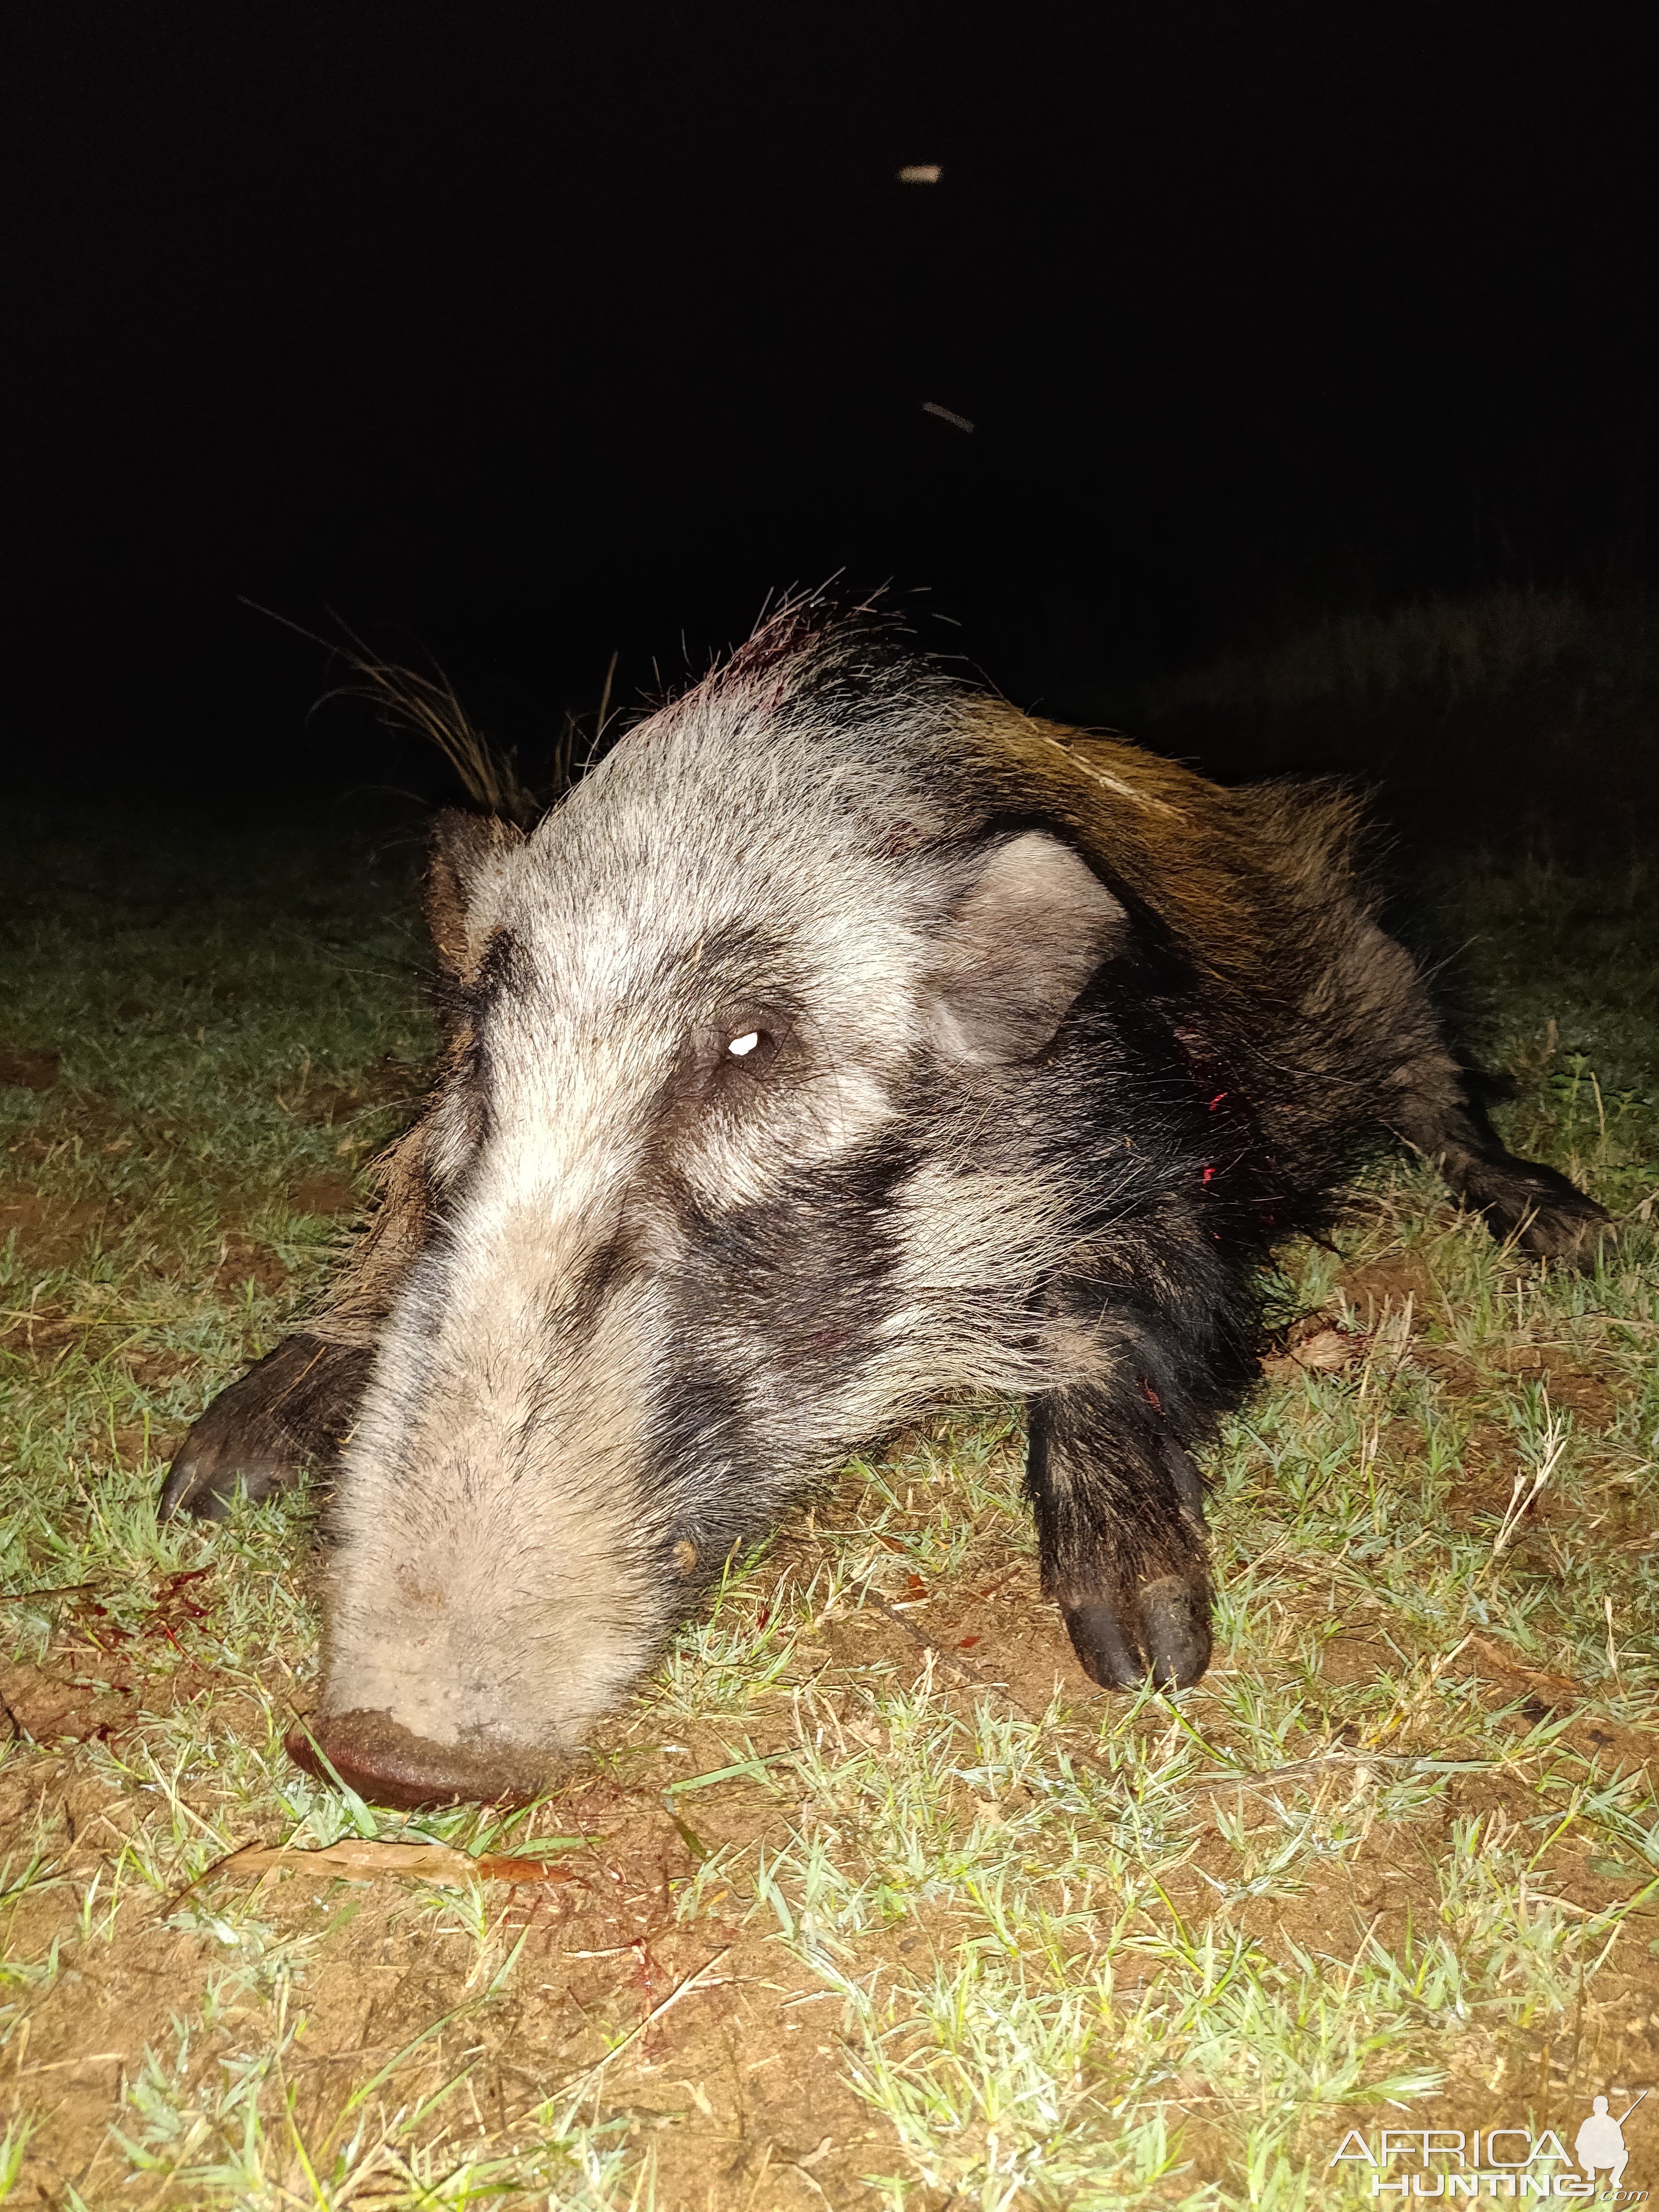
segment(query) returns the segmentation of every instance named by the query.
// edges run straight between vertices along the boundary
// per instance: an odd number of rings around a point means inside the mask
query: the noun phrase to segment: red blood
[[[185,1584],[202,1578],[212,1572],[211,1565],[192,1570],[178,1571],[167,1578],[160,1594],[160,1601],[164,1602]]]
[[[969,1650],[976,1646],[982,1640],[978,1634],[968,1636],[957,1640],[957,1649]]]

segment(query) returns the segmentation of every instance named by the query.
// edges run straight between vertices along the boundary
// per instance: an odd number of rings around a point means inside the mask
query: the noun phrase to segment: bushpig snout
[[[520,1803],[536,1797],[552,1780],[556,1764],[550,1754],[526,1753],[483,1738],[440,1745],[398,1723],[385,1709],[319,1716],[295,1723],[285,1739],[285,1749],[295,1763],[320,1780],[338,1780],[374,1804],[405,1809],[428,1808],[462,1802]]]

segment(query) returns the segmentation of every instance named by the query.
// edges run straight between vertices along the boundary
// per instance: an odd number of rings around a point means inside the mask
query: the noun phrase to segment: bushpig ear
[[[489,902],[481,896],[504,858],[525,842],[525,831],[501,817],[445,808],[435,816],[429,830],[428,864],[423,890],[424,912],[441,965],[450,978],[461,981],[471,973],[490,932],[488,919],[479,909]]]
[[[978,1065],[1011,1064],[1032,1058],[1048,1042],[1088,980],[1129,928],[1124,908],[1073,851],[1056,837],[1034,830],[1000,841],[988,849],[943,939],[933,984],[932,1029],[946,1056]]]

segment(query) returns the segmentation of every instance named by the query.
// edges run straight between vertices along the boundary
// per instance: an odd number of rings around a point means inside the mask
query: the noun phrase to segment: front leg
[[[1192,1458],[1169,1431],[1150,1383],[1127,1372],[1121,1379],[1070,1386],[1030,1401],[1027,1487],[1035,1509],[1044,1593],[1060,1604],[1079,1660],[1091,1678],[1105,1687],[1129,1688],[1151,1678],[1161,1688],[1185,1686],[1200,1679],[1211,1655],[1210,1595],[1200,1478]]]
[[[307,1463],[331,1473],[357,1417],[381,1326],[429,1229],[428,1121],[422,1119],[399,1138],[378,1164],[380,1201],[331,1295],[317,1333],[303,1332],[286,1340],[216,1398],[190,1431],[168,1473],[157,1508],[161,1518],[183,1510],[204,1519],[223,1519],[240,1481],[252,1501],[289,1486]]]
[[[200,1519],[223,1520],[239,1484],[255,1502],[289,1486],[307,1463],[331,1469],[356,1419],[374,1356],[371,1348],[335,1344],[306,1334],[289,1337],[216,1397],[191,1427],[173,1462],[158,1504],[160,1518],[184,1510]]]

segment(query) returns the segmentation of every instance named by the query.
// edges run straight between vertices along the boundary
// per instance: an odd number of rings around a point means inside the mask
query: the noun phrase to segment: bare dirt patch
[[[15,1234],[19,1253],[42,1272],[67,1265],[81,1257],[91,1238],[113,1234],[124,1222],[125,1211],[117,1200],[106,1197],[73,1200],[15,1187],[0,1194],[0,1245]]]
[[[234,1292],[248,1283],[267,1292],[281,1293],[289,1282],[288,1269],[270,1249],[256,1243],[240,1230],[225,1233],[212,1279],[216,1290]]]
[[[1345,1267],[1340,1278],[1341,1293],[1368,1328],[1374,1328],[1385,1314],[1422,1310],[1433,1295],[1433,1278],[1426,1261],[1419,1256],[1389,1254]]]
[[[11,1085],[38,1092],[48,1091],[57,1083],[61,1067],[61,1054],[54,1050],[0,1049],[0,1086]]]
[[[353,1184],[344,1176],[319,1173],[303,1176],[293,1188],[291,1201],[295,1212],[325,1217],[338,1216],[356,1211],[360,1201]]]

